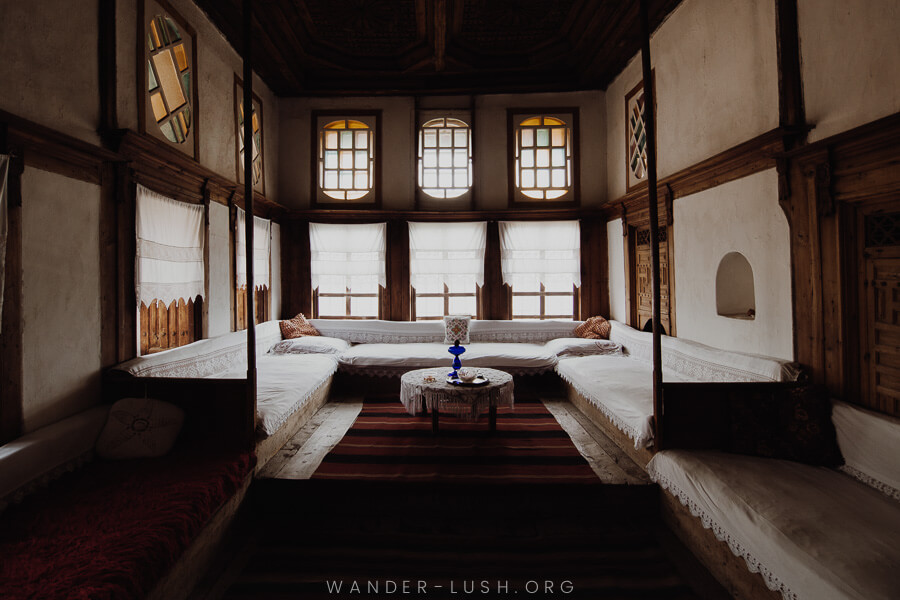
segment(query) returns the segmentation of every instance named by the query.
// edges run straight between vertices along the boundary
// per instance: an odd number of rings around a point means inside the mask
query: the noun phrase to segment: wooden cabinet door
[[[865,284],[866,306],[863,318],[863,329],[865,344],[861,367],[863,395],[865,404],[877,410],[893,414],[900,414],[900,247],[886,248],[866,259],[866,279]]]
[[[635,328],[649,330],[648,321],[652,321],[652,264],[649,227],[635,230],[634,264],[632,288],[634,292],[632,298],[633,323]],[[664,329],[663,333],[668,334],[671,330],[669,314],[669,265],[667,231],[665,227],[660,227],[659,234],[661,288],[660,295],[660,303],[661,323]]]

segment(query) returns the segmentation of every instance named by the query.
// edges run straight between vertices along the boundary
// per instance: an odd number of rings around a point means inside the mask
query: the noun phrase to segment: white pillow
[[[623,354],[621,344],[613,341],[601,339],[569,338],[556,338],[545,343],[545,348],[554,353],[559,357],[565,357],[599,355],[619,355]]]
[[[114,403],[110,409],[106,424],[101,432],[96,445],[96,454],[102,458],[111,459],[124,459],[163,456],[172,448],[184,422],[184,411],[179,407],[164,401],[148,398],[125,398]]]
[[[445,333],[444,344],[453,344],[458,340],[460,344],[467,344],[470,342],[469,333],[471,316],[464,316],[451,315],[443,317]]]
[[[297,338],[289,339],[281,341],[273,346],[269,351],[270,354],[340,354],[350,348],[350,343],[342,339],[322,336],[304,336]]]

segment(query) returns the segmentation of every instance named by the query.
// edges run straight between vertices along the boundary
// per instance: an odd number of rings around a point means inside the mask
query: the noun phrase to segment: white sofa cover
[[[307,402],[314,392],[332,377],[338,366],[336,354],[265,354],[271,347],[282,339],[278,320],[273,320],[256,326],[257,372],[257,428],[262,434],[271,435],[293,414]],[[237,331],[213,338],[205,339],[177,348],[133,359],[115,367],[136,377],[165,377],[245,379],[247,374],[246,346],[247,336],[246,331]]]
[[[837,470],[786,461],[708,451],[665,450],[656,454],[647,466],[650,477],[677,498],[737,555],[744,558],[751,572],[760,572],[770,589],[780,591],[785,599],[896,599],[900,594],[900,504],[896,484],[900,477],[900,421],[835,402],[834,420],[840,447],[870,487]],[[859,454],[859,448],[871,447],[872,454]]]
[[[611,327],[610,340],[622,344],[624,355],[560,358],[555,372],[633,440],[636,449],[652,446],[652,334],[636,330],[618,321],[610,321]],[[714,382],[779,381],[794,381],[800,372],[794,363],[775,358],[718,349],[688,340],[662,336],[663,380],[667,382],[691,381]]]

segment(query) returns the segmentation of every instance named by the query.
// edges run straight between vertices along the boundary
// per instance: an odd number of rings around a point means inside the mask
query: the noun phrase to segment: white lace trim
[[[635,450],[650,447],[652,444],[653,435],[647,436],[643,435],[628,424],[601,402],[595,398],[587,388],[563,373],[557,368],[556,373],[566,382],[593,405],[618,428],[634,441]]]
[[[838,469],[854,478],[862,483],[883,493],[894,500],[900,501],[900,490],[861,471],[845,464],[839,467]]]
[[[0,499],[0,514],[10,505],[21,503],[26,496],[46,486],[66,473],[75,471],[93,459],[94,455],[93,448],[82,454],[41,474]]]
[[[568,327],[553,331],[508,331],[480,332],[470,331],[470,337],[471,343],[484,342],[507,343],[533,343],[542,344],[553,339],[569,337],[573,337],[572,330]]]
[[[704,528],[711,530],[718,540],[726,543],[734,555],[743,558],[750,572],[760,574],[770,590],[780,592],[785,600],[797,600],[798,596],[763,564],[746,549],[743,544],[732,536],[709,516],[702,508],[665,476],[659,473],[651,462],[646,469],[651,479],[678,499],[690,512],[694,516],[700,519]]]
[[[438,410],[453,414],[466,421],[474,421],[484,412],[492,406],[514,406],[514,387],[512,374],[494,369],[476,369],[488,378],[488,383],[479,387],[455,387],[444,382],[444,368],[439,367],[434,369],[416,370],[401,377],[401,387],[400,400],[410,414],[415,415],[421,408],[423,401],[426,408],[430,411]],[[425,375],[432,375],[438,378],[436,382],[427,382],[423,379]]]
[[[258,421],[258,431],[266,436],[272,435],[280,429],[294,413],[295,413],[324,385],[329,381],[338,368],[336,363],[316,384],[309,392],[300,398],[286,411],[279,416],[274,422],[270,423],[266,426],[262,421],[259,411],[257,411]]]
[[[137,366],[128,370],[134,377],[165,377],[202,378],[235,369],[246,358],[246,346],[231,346],[203,354],[163,363],[142,367]]]

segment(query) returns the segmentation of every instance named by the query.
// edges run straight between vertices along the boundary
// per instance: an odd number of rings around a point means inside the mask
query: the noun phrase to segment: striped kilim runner
[[[450,415],[441,414],[438,434],[432,433],[431,414],[410,416],[395,395],[391,397],[366,398],[360,415],[345,436],[327,456],[313,475],[314,479],[477,482],[482,483],[571,483],[597,484],[601,482],[556,420],[538,399],[516,399],[514,410],[503,406],[498,409],[496,432],[489,432],[486,412],[475,422],[467,422]]]

